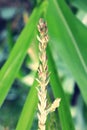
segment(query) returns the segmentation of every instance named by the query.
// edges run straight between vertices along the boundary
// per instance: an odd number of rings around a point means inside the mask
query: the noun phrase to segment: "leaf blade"
[[[25,103],[20,117],[17,125],[16,130],[20,130],[21,129],[26,130],[30,130],[31,128],[31,124],[32,126],[33,119],[37,106],[38,100],[37,95],[37,91],[35,87],[37,87],[38,84],[36,80],[35,80],[29,93]]]
[[[31,18],[30,18],[28,23],[22,32],[17,41],[15,46],[14,46],[12,51],[7,61],[1,70],[0,75],[0,81],[1,79],[0,84],[0,106],[1,106],[4,100],[7,95],[7,93],[8,93],[11,86],[15,78],[17,73],[20,68],[25,56],[26,56],[26,53],[29,46],[31,42],[34,35],[35,29],[39,18],[42,14],[44,10],[46,5],[47,5],[47,2],[43,2],[40,6],[39,8],[39,6],[35,9],[34,10],[32,16],[31,14]]]
[[[86,40],[87,30],[73,15],[68,8],[64,1],[59,0],[58,2],[55,0],[55,1],[50,0],[50,6],[48,8],[47,19],[48,21],[49,33],[51,40],[51,45],[56,47],[57,48],[60,55],[63,60],[67,65],[71,72],[74,77],[75,80],[79,86],[81,93],[86,104],[87,104],[87,96],[86,92],[87,88],[87,79],[86,81],[87,73],[87,60],[86,56],[87,50],[87,44]],[[55,9],[51,11],[51,8]],[[51,15],[50,17],[49,13],[50,11]],[[52,18],[53,20],[50,19]],[[53,27],[51,26],[54,25]]]
[[[48,62],[49,70],[51,73],[50,77],[50,81],[54,96],[56,97],[54,98],[61,98],[61,100],[59,108],[58,108],[60,120],[61,124],[62,130],[75,130],[72,119],[68,103],[67,102],[66,97],[61,84],[57,71],[56,66],[55,68],[55,63],[53,59],[52,55],[50,51],[50,48],[48,48],[47,53],[48,51],[47,55],[48,53],[48,60],[49,58]]]

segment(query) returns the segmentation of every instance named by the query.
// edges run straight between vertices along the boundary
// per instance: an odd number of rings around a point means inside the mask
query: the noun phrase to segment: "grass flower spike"
[[[47,63],[46,49],[48,42],[49,38],[48,40],[48,36],[47,31],[48,33],[47,23],[41,18],[39,21],[39,23],[37,27],[38,27],[39,35],[38,37],[37,35],[37,38],[39,42],[39,49],[40,53],[39,54],[39,58],[40,62],[38,70],[38,78],[37,80],[39,84],[39,88],[37,88],[38,92],[38,96],[39,100],[38,107],[39,112],[38,113],[38,126],[39,130],[43,130],[47,129],[44,127],[46,127],[45,125],[47,117],[47,115],[51,112],[55,111],[56,108],[59,107],[60,100],[58,97],[48,109],[47,106],[47,96],[46,98],[47,92],[47,85],[49,82],[49,75]]]

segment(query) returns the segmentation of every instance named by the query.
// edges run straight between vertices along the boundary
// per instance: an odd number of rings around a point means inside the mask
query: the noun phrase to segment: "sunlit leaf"
[[[39,18],[43,13],[45,11],[45,7],[47,4],[47,2],[43,2],[40,6],[39,8],[39,6],[36,8],[34,10],[30,18],[29,17],[29,21],[26,26],[23,30],[18,39],[15,45],[12,50],[8,59],[4,66],[2,68],[0,74],[0,106],[1,106],[8,93],[9,90],[17,74],[18,70],[19,70],[24,59],[26,55],[27,50],[34,36],[35,30],[37,26],[37,21],[38,23]]]
[[[80,21],[78,21],[67,6],[64,0],[58,0],[58,3],[57,0],[49,0],[50,3],[49,6],[47,13],[47,17],[49,30],[50,40],[51,41],[50,46],[53,46],[52,48],[53,50],[54,45],[57,48],[58,52],[62,58],[63,60],[67,65],[67,66],[71,72],[80,89],[82,95],[84,99],[85,103],[87,103],[87,92],[86,94],[87,88],[87,56],[86,58],[87,52],[87,39],[86,41],[87,34],[87,30],[85,26],[80,23]],[[52,15],[49,15],[50,14]]]

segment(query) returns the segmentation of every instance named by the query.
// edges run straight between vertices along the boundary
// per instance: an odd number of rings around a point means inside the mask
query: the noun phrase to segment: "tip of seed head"
[[[38,25],[37,24],[38,30],[42,35],[47,33],[48,29],[47,28],[47,24],[44,20],[43,18],[40,18]]]

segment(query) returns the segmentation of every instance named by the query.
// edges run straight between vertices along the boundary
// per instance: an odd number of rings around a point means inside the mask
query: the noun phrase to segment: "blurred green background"
[[[19,71],[18,72],[14,81],[11,86],[11,88],[8,94],[5,99],[3,104],[0,108],[0,130],[15,130],[16,127],[21,113],[25,102],[32,85],[38,66],[38,46],[37,42],[35,38],[33,38],[33,40],[30,46],[27,50],[26,56],[25,56]],[[39,0],[0,0],[0,70],[8,59],[11,52],[21,32],[24,28],[34,9],[38,6],[41,1]],[[67,62],[64,62],[63,59],[57,49],[55,43],[53,43],[50,48],[52,49],[52,54],[54,58],[54,61],[56,61],[56,67],[59,74],[60,80],[64,90],[69,107],[71,113],[75,128],[75,130],[87,130],[87,107],[85,103],[77,82],[78,80],[76,76],[76,80],[74,76],[73,77],[73,72],[68,69],[67,64]],[[72,13],[84,26],[86,29],[84,30],[87,30],[87,1],[85,0],[67,0],[63,2],[65,2]],[[47,130],[62,130],[61,124],[59,120],[59,116],[55,116],[57,112],[53,112],[55,113],[50,114],[47,121]],[[50,100],[54,100],[54,96],[51,88],[49,84],[48,89],[49,94],[48,97],[50,103],[52,101]],[[37,128],[37,115],[35,114],[31,130],[36,130]],[[47,18],[48,16],[48,23],[49,35],[51,31],[50,25],[51,27],[51,20],[52,14],[48,13]],[[74,28],[71,26],[73,21],[71,19],[67,18],[69,20],[71,28]],[[51,41],[54,40],[56,41],[56,35],[54,38],[55,32]],[[23,44],[22,43],[18,51],[20,51]],[[52,18],[52,22],[53,21],[57,20]],[[59,51],[62,50],[60,46]],[[48,1],[48,2],[50,6],[50,1]],[[87,89],[85,90],[86,92],[84,93],[87,93]],[[66,9],[64,6],[65,11],[66,13]],[[62,31],[61,30],[63,36],[63,29]],[[75,34],[76,32],[73,34],[77,35],[79,34]],[[69,12],[67,12],[66,17],[68,13]],[[59,38],[59,42],[61,41]],[[85,47],[87,48],[87,44]],[[78,75],[79,77],[82,75]],[[62,5],[61,3],[60,8]],[[51,10],[53,11],[52,7]],[[51,48],[54,47],[54,49]],[[56,28],[55,26],[54,29]],[[50,40],[49,43],[50,45]]]

